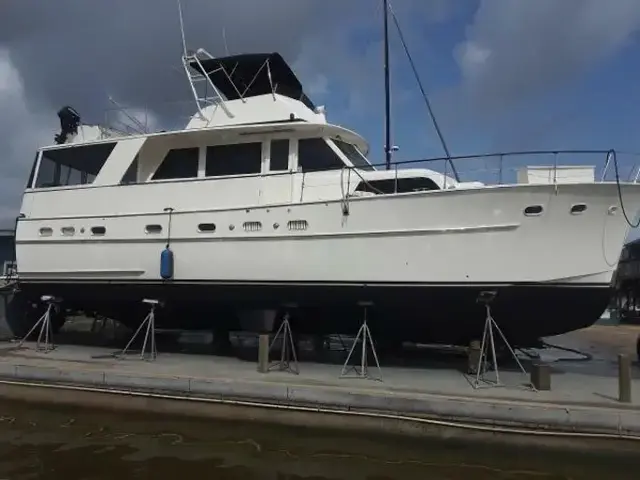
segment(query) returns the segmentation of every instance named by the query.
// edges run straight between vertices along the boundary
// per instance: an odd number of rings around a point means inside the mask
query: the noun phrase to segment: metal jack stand
[[[51,323],[51,318],[52,312],[59,300],[53,296],[42,296],[41,301],[47,304],[47,308],[45,312],[36,323],[17,345],[19,349],[24,343],[33,333],[40,326],[40,330],[36,344],[36,350],[48,353],[56,348],[53,342],[53,329]]]
[[[280,360],[269,367],[269,370],[276,369],[299,375],[299,370],[296,352],[289,320],[289,313],[287,312],[284,316],[283,320],[269,348],[270,353],[279,337],[282,336],[281,345],[281,351]],[[293,357],[293,366],[291,363],[291,357]]]
[[[497,331],[505,345],[518,365],[523,375],[527,376],[527,373],[505,336],[491,315],[491,304],[498,292],[492,291],[485,291],[480,293],[477,302],[485,304],[486,317],[477,370],[476,371],[476,377],[473,386],[475,390],[482,387],[481,382],[483,382],[485,387],[496,387],[505,386],[500,380],[496,351],[494,329]],[[496,381],[491,381],[485,377],[485,373],[488,369],[488,358],[489,348],[491,353],[491,363],[495,372]],[[535,391],[535,387],[529,382],[526,383]]]
[[[128,350],[145,325],[146,325],[146,329],[142,348],[140,357],[144,361],[148,342],[150,347],[149,360],[153,361],[157,358],[157,353],[155,337],[155,310],[158,305],[163,306],[158,300],[150,299],[144,299],[143,303],[150,305],[150,311],[120,354],[118,356],[122,357],[125,356]]]
[[[347,377],[354,378],[354,376],[348,376],[346,371],[353,369],[355,373],[355,378],[367,378],[383,382],[382,373],[369,327],[367,321],[367,307],[373,305],[372,302],[360,302],[359,305],[363,307],[364,311],[363,318],[363,322],[355,338],[346,360],[343,366],[340,377],[343,378]],[[367,348],[370,347],[379,373],[379,378],[371,377],[368,371]],[[358,366],[348,366],[351,357],[360,339],[362,343],[361,360],[359,367],[361,368],[358,372]]]

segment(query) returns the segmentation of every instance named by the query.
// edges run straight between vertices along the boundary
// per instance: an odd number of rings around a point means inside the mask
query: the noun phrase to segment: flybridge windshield
[[[332,140],[335,144],[341,151],[350,161],[354,166],[360,169],[365,170],[374,170],[368,161],[360,152],[356,146],[337,139]]]

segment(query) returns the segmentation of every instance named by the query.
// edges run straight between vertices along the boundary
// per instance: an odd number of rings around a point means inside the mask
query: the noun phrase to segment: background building
[[[14,259],[14,238],[15,240],[14,230],[0,229],[0,276],[3,277],[7,276],[13,268],[15,264]]]
[[[615,292],[612,302],[612,307],[619,311],[619,321],[631,323],[640,323],[640,239],[637,239],[625,245],[622,252],[618,268],[614,278]]]

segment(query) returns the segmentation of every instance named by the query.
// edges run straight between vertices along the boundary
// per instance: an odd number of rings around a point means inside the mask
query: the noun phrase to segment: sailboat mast
[[[384,148],[385,152],[385,161],[387,171],[391,168],[391,146],[390,101],[390,84],[389,61],[389,40],[388,25],[389,7],[388,0],[383,0],[384,30],[384,58],[385,100],[385,144]]]

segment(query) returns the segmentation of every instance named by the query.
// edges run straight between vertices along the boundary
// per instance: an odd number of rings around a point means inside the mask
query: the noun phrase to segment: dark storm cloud
[[[176,0],[0,0],[0,228],[11,226],[18,211],[19,200],[37,147],[51,143],[58,128],[55,112],[63,105],[70,104],[78,110],[85,122],[104,123],[104,110],[114,106],[109,103],[110,96],[126,107],[152,108],[158,123],[171,126],[184,125],[194,108],[180,60],[182,49]],[[369,65],[377,70],[380,66],[353,56],[347,47],[350,30],[368,25],[379,34],[380,2],[368,0],[339,1],[269,0],[182,0],[188,47],[192,49],[203,47],[215,55],[225,54],[224,30],[230,53],[279,51],[290,63],[298,65],[302,78],[317,90],[334,78],[348,88],[370,76]],[[175,100],[186,102],[181,105],[166,102]],[[410,6],[416,1],[401,0]]]
[[[159,124],[177,126],[170,118],[179,115],[178,124],[186,124],[188,113],[193,113],[193,103],[176,106],[167,101],[190,101],[189,87],[180,63],[182,49],[176,0],[0,0],[0,199],[0,227],[6,227],[17,212],[19,200],[36,147],[51,143],[58,126],[55,112],[66,103],[74,106],[86,122],[103,123],[105,109],[110,108],[109,96],[128,107],[153,108]],[[377,24],[379,14],[370,0],[340,1],[263,0],[182,0],[188,47],[192,49],[204,47],[214,55],[224,55],[223,28],[230,53],[279,51],[290,63],[296,63],[306,50],[317,57],[304,59],[303,79],[317,84],[348,65],[353,72],[364,73],[357,65],[359,58],[350,58],[345,44],[348,30],[364,23]],[[329,71],[315,68],[320,64]]]
[[[181,45],[176,0],[61,0],[53,1],[22,0],[9,2],[0,21],[0,43],[8,47],[12,62],[21,73],[30,105],[35,109],[49,108],[56,109],[63,103],[72,103],[82,114],[92,117],[98,116],[107,105],[109,95],[128,105],[150,105],[161,101],[187,98],[187,84],[180,68]],[[192,48],[204,47],[215,55],[224,55],[223,26],[231,50],[235,53],[259,50],[279,50],[286,58],[295,59],[300,52],[301,39],[309,37],[322,30],[328,9],[319,7],[320,3],[285,0],[230,0],[222,1],[200,0],[183,0],[188,45]]]

